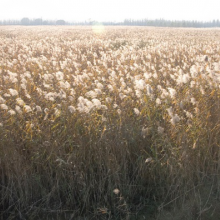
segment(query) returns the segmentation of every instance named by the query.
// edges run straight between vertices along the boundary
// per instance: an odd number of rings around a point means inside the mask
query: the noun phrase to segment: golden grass
[[[220,33],[218,29],[206,30],[154,28],[131,28],[117,27],[105,28],[101,33],[95,33],[89,28],[51,27],[47,28],[1,27],[0,32],[0,193],[0,210],[3,218],[35,219],[39,216],[54,216],[58,218],[74,219],[78,216],[92,216],[97,219],[128,219],[143,210],[147,210],[146,214],[154,215],[158,210],[183,200],[190,195],[191,189],[198,187],[206,180],[211,180],[218,191],[220,129],[220,108],[219,104],[220,92]]]

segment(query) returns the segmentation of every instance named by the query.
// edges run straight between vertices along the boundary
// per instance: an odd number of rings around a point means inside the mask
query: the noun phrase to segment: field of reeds
[[[179,207],[205,186],[208,191],[207,202],[211,197],[219,201],[220,147],[220,29],[188,29],[121,27],[98,28],[81,27],[0,27],[0,212],[2,219],[77,219],[80,215],[82,219],[144,219],[172,206]],[[205,212],[215,209],[201,202],[193,207],[193,219],[202,219]]]

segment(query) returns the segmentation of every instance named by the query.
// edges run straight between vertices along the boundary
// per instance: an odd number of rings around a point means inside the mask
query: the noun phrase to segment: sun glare
[[[104,25],[97,23],[99,24],[94,24],[92,27],[92,29],[93,33],[98,34],[102,34],[105,30],[105,29]]]

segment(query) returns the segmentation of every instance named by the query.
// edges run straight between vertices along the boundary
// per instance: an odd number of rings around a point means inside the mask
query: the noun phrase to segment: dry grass
[[[0,207],[2,219],[32,219],[41,217],[50,219],[75,219],[80,216],[84,219],[128,219],[137,218],[138,214],[144,210],[145,216],[154,216],[157,212],[173,205],[180,206],[191,200],[190,195],[193,190],[197,210],[194,219],[200,219],[208,206],[200,201],[199,187],[206,181],[211,182],[211,189],[218,193],[220,127],[220,108],[219,104],[220,92],[220,31],[216,29],[210,30],[138,28],[110,28],[100,33],[93,33],[91,28],[46,28],[0,27],[0,196]]]

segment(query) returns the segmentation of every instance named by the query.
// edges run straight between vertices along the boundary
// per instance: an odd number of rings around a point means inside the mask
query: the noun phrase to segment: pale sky
[[[35,18],[49,19],[54,20],[59,19],[63,19],[67,21],[83,21],[91,19],[91,20],[104,21],[122,21],[127,18],[138,19],[148,18],[149,19],[159,19],[161,18],[173,20],[187,20],[210,21],[214,19],[220,19],[220,0],[0,0],[0,20],[7,19],[20,19],[24,17]]]

